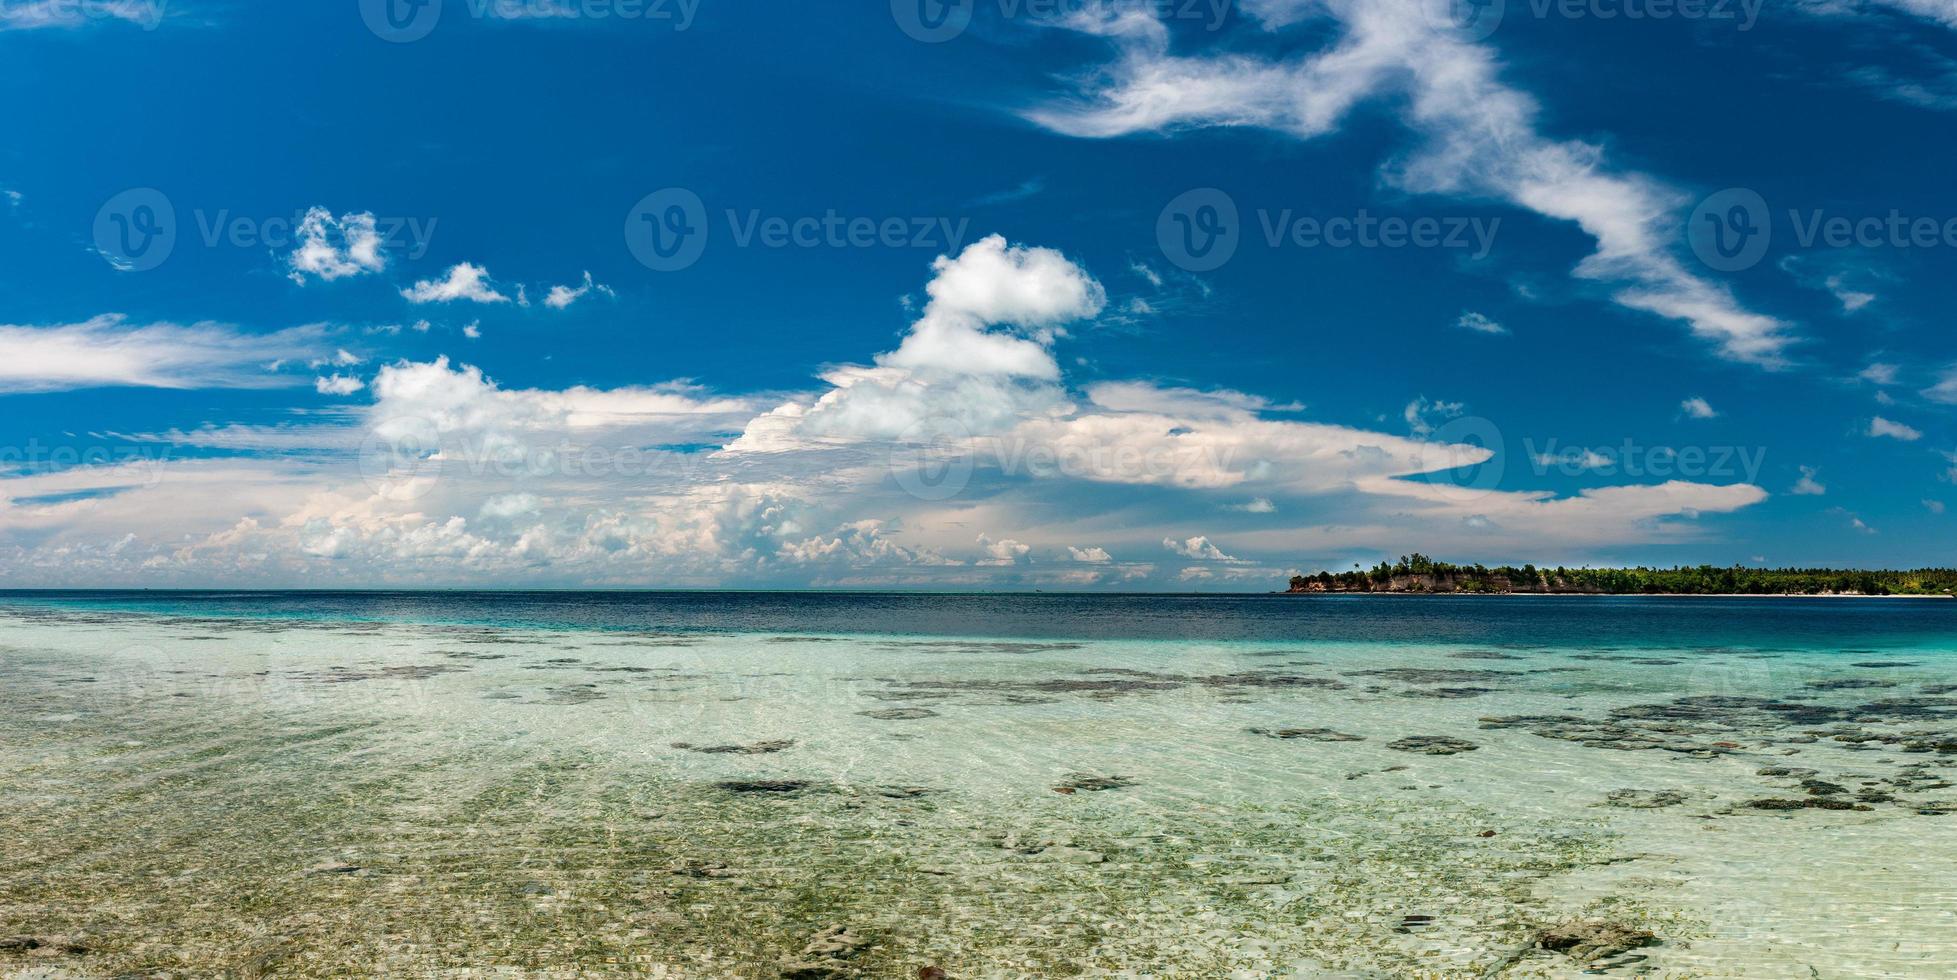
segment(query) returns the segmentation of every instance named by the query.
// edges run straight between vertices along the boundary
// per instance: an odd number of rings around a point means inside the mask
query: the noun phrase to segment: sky
[[[1289,577],[1421,552],[1455,562],[1900,567],[1949,565],[1957,499],[1957,190],[1957,0],[896,0],[845,5],[673,0],[0,0],[0,522],[0,587],[237,587],[830,588],[1271,591]]]

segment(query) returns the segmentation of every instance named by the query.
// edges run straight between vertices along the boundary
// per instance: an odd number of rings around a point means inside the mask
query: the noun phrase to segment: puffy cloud
[[[1957,404],[1957,365],[1944,370],[1937,383],[1921,392],[1926,399],[1943,404]]]
[[[1814,467],[1803,465],[1799,467],[1800,476],[1790,492],[1796,495],[1810,495],[1817,496],[1825,494],[1827,488],[1816,479],[1817,471]]]
[[[826,372],[824,389],[792,396],[730,397],[678,382],[607,388],[506,388],[477,368],[441,359],[381,365],[368,382],[369,405],[310,410],[281,425],[218,424],[117,437],[157,455],[122,465],[0,476],[0,532],[32,530],[32,542],[0,536],[0,579],[47,583],[338,586],[401,584],[910,586],[1267,587],[1297,555],[1391,550],[1413,535],[1427,548],[1481,554],[1494,535],[1509,554],[1547,542],[1573,547],[1681,539],[1698,532],[1698,515],[1737,509],[1765,497],[1757,488],[1686,484],[1598,489],[1573,498],[1441,483],[1458,468],[1500,461],[1492,449],[1301,420],[1302,406],[1239,392],[1111,380],[1072,390],[1059,378],[948,363],[844,365]],[[1031,344],[1058,371],[1050,349],[1067,317],[1099,309],[1093,279],[1058,253],[997,243],[938,263],[926,321],[941,314],[967,317],[979,334]],[[1257,525],[1234,555],[1183,527],[1193,512]],[[352,366],[334,347],[316,343],[294,362]],[[1178,558],[1161,566],[1113,559],[1160,545]],[[946,465],[958,478],[943,495],[913,476]],[[224,459],[167,457],[175,446],[226,450]],[[1192,560],[1210,575],[1178,579]]]
[[[976,542],[988,557],[981,561],[980,565],[1012,565],[1024,560],[1031,550],[1030,546],[1011,539],[995,540],[986,535],[980,534]]]
[[[1680,409],[1686,416],[1696,419],[1709,419],[1717,417],[1719,413],[1702,397],[1692,397],[1684,400],[1680,403]]]
[[[993,235],[967,246],[958,257],[940,256],[933,264],[935,276],[925,289],[930,298],[922,315],[896,351],[877,358],[883,366],[912,370],[1055,380],[1060,372],[1048,349],[1053,329],[1071,321],[1098,315],[1107,302],[1103,286],[1058,251],[1040,247],[1009,246],[1003,236]],[[1032,336],[988,329],[995,326],[1018,327]]]
[[[1693,273],[1672,251],[1685,196],[1643,176],[1610,173],[1599,146],[1547,138],[1537,130],[1535,100],[1501,82],[1494,53],[1434,26],[1446,22],[1441,0],[1383,3],[1376,0],[1264,0],[1247,4],[1248,18],[1269,33],[1283,33],[1305,21],[1333,20],[1342,31],[1335,42],[1321,50],[1272,60],[1235,52],[1190,56],[1172,52],[1169,30],[1144,6],[1093,4],[1058,23],[1109,40],[1118,50],[1117,60],[1091,75],[1081,99],[1039,106],[1027,114],[1034,122],[1065,134],[1101,138],[1203,127],[1256,126],[1307,140],[1330,133],[1361,100],[1404,93],[1406,123],[1425,140],[1419,152],[1397,163],[1387,174],[1398,186],[1419,193],[1496,197],[1550,218],[1572,222],[1595,240],[1596,248],[1574,271],[1581,278],[1618,284],[1615,302],[1684,323],[1728,359],[1778,367],[1791,339],[1782,320],[1743,309],[1724,286]]]
[[[1223,552],[1205,536],[1195,536],[1182,541],[1166,538],[1162,542],[1163,546],[1171,552],[1188,559],[1206,561],[1236,561],[1239,560]]]
[[[463,300],[486,304],[510,303],[509,297],[498,291],[491,285],[487,270],[471,263],[464,262],[451,267],[443,280],[419,280],[411,287],[401,291],[401,295],[413,303],[448,302]]]
[[[1915,441],[1921,438],[1922,432],[1906,424],[1892,421],[1878,416],[1871,420],[1867,433],[1870,438],[1888,437],[1902,441]]]
[[[133,326],[123,314],[108,314],[75,324],[43,326],[0,325],[0,393],[40,392],[111,386],[187,389],[202,388],[272,388],[304,382],[276,370],[283,362],[306,362],[318,357],[324,332],[320,327],[297,327],[269,334],[250,334],[231,326],[206,322],[186,326],[164,323]]]
[[[334,375],[315,378],[315,388],[320,394],[333,395],[352,395],[364,389],[366,383],[357,377],[335,374]]]
[[[591,273],[587,270],[583,275],[582,284],[576,287],[557,285],[550,289],[544,301],[546,306],[553,309],[566,309],[585,296],[595,291],[608,297],[616,297],[615,293],[609,286],[595,283]]]
[[[377,230],[375,215],[367,212],[347,214],[336,220],[324,207],[312,207],[303,217],[297,229],[298,245],[288,259],[289,278],[303,285],[309,275],[328,281],[379,271],[386,267],[386,259],[381,250],[382,239]]]

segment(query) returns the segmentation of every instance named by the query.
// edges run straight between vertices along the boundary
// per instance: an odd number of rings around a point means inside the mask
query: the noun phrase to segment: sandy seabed
[[[541,631],[0,610],[0,977],[847,977],[1188,976],[1215,977],[1957,977],[1957,678],[1949,652],[1260,644]]]

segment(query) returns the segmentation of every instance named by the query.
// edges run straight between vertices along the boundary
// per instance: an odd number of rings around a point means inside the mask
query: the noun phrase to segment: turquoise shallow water
[[[1957,976],[1957,659],[1957,603],[1901,600],[956,596],[105,594],[0,596],[0,832],[25,843],[0,870],[0,934],[35,937],[34,948],[0,949],[0,970],[110,974],[441,975],[911,976],[932,965],[953,975],[1388,976]],[[1631,948],[1541,949],[1540,930],[1577,920],[1650,935]]]

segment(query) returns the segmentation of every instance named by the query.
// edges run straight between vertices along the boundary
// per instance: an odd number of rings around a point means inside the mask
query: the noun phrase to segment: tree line
[[[1612,568],[1460,565],[1436,560],[1415,552],[1394,563],[1382,562],[1372,568],[1294,576],[1290,581],[1292,592],[1365,592],[1558,593],[1688,595],[1750,594],[1797,595],[1853,594],[1876,595],[1957,595],[1957,569],[1934,568],[1905,571],[1813,568],[1770,568],[1701,566]]]

